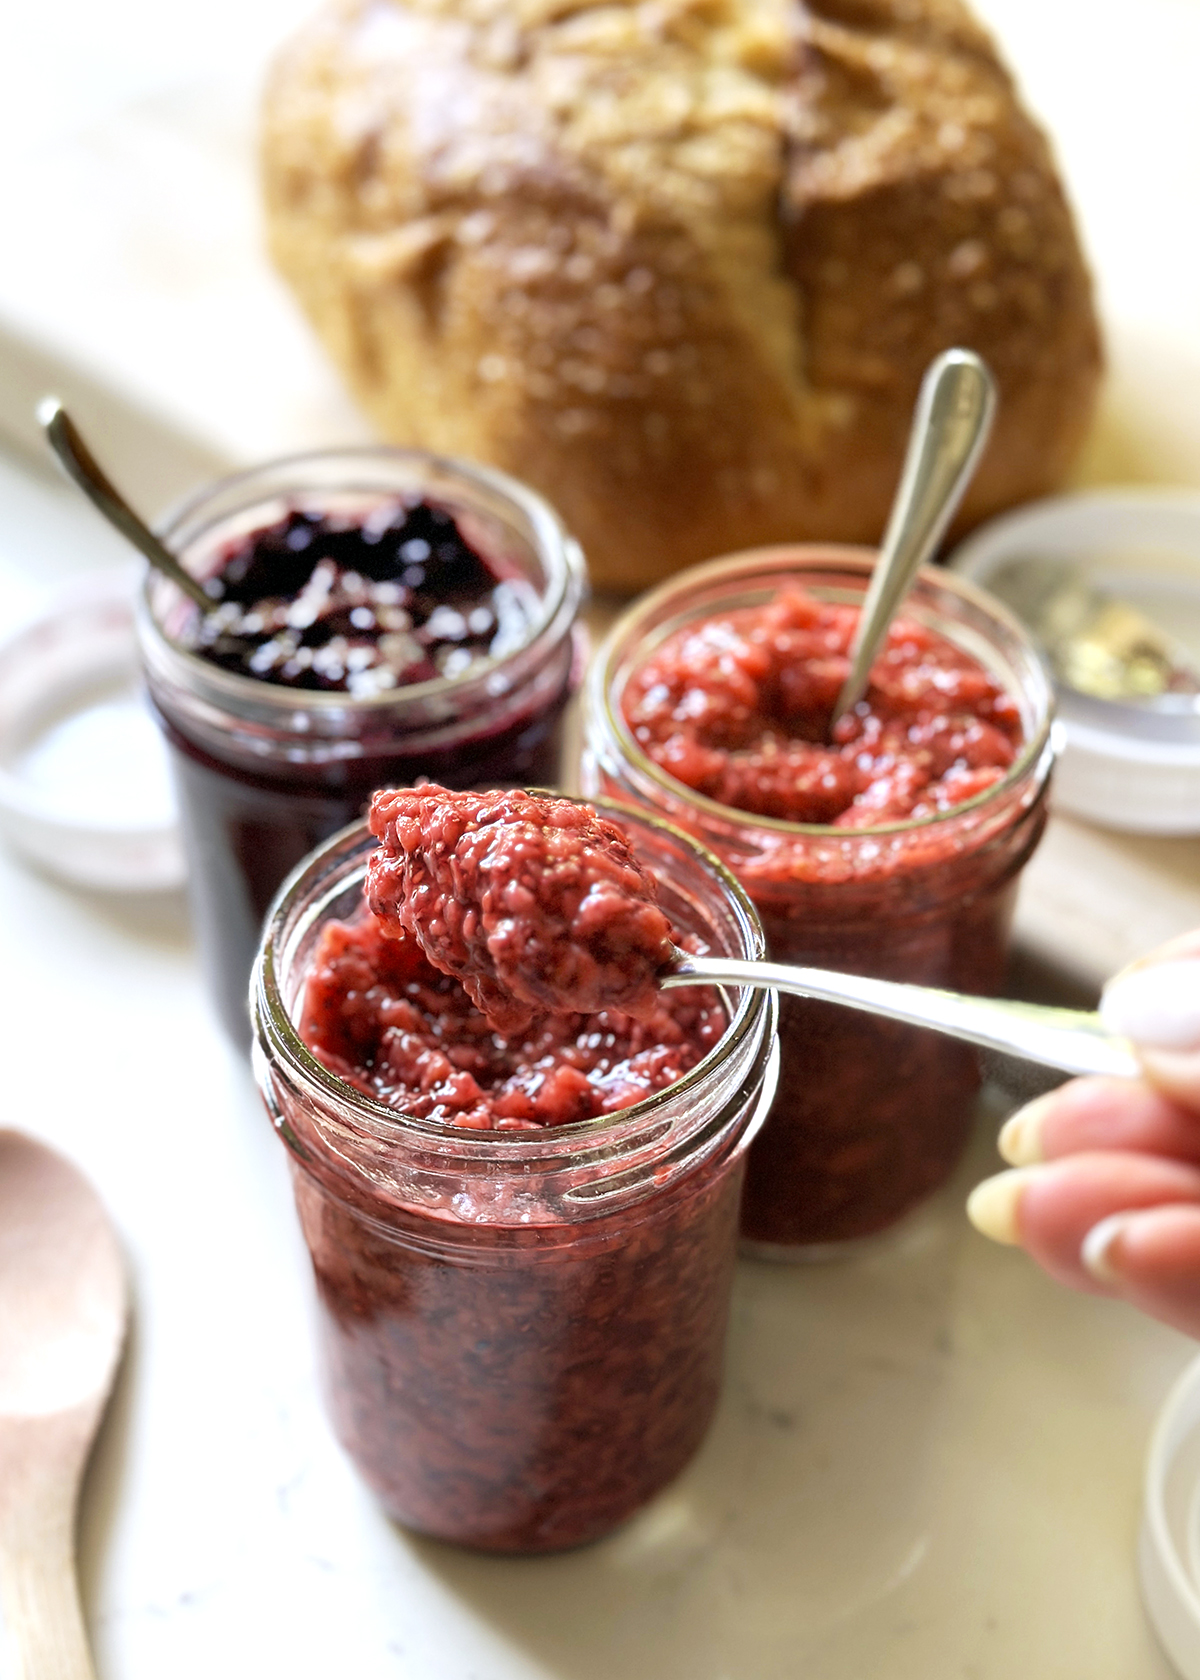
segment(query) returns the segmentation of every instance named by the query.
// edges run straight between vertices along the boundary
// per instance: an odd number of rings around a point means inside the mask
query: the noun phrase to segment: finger
[[[1103,1288],[1145,1312],[1190,1335],[1200,1337],[1200,1207],[1174,1204],[1139,1212],[1116,1213],[1092,1228],[1083,1241],[1082,1256],[1087,1269]]]
[[[1112,1215],[1175,1204],[1200,1204],[1200,1167],[1130,1153],[1096,1152],[1003,1173],[978,1184],[967,1202],[968,1214],[979,1230],[996,1241],[1022,1245],[1039,1264],[1059,1281],[1091,1293],[1112,1293],[1111,1287],[1099,1278],[1084,1258],[1083,1245],[1090,1231]]]
[[[1148,1081],[1169,1096],[1200,1113],[1200,951],[1191,950],[1192,942],[1200,940],[1200,933],[1192,933],[1173,943],[1166,958],[1158,953],[1116,976],[1105,988],[1100,1005],[1101,1018],[1109,1030],[1132,1040]]]
[[[1091,1151],[1130,1151],[1200,1164],[1200,1116],[1142,1082],[1096,1077],[1071,1081],[1032,1101],[1009,1118],[999,1134],[998,1149],[1010,1165],[1024,1166]]]

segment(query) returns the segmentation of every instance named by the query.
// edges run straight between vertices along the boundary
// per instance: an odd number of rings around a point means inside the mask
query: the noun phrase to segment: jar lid
[[[1200,1680],[1200,1359],[1191,1363],[1177,1381],[1159,1415],[1152,1434],[1146,1470],[1142,1526],[1139,1542],[1139,1568],[1144,1605],[1161,1643],[1185,1680]]]
[[[142,892],[178,887],[184,877],[184,861],[165,747],[143,697],[134,624],[134,602],[140,569],[122,569],[77,579],[48,611],[0,642],[0,833],[12,848],[49,873],[77,885],[113,891]]]
[[[1055,785],[1056,806],[1102,824],[1127,831],[1166,834],[1200,833],[1200,494],[1149,489],[1094,492],[1044,499],[987,523],[953,553],[951,568],[997,594],[1025,621],[1054,671],[1062,749]]]

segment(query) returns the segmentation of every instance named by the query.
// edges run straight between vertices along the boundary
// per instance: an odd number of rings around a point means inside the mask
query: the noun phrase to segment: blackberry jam
[[[168,742],[178,788],[198,942],[218,1012],[235,1042],[248,1044],[246,989],[264,915],[281,881],[309,851],[362,814],[374,789],[428,778],[451,788],[558,782],[562,719],[576,664],[574,627],[583,589],[582,557],[549,505],[501,473],[412,451],[365,449],[315,453],[268,464],[204,490],[175,514],[161,534],[191,572],[205,580],[215,606],[204,618],[164,579],[149,576],[138,627],[149,694]]]

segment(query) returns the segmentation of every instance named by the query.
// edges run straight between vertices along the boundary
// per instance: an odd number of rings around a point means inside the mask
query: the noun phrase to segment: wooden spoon
[[[95,1191],[70,1163],[29,1136],[0,1130],[0,1594],[23,1680],[93,1680],[94,1673],[79,1599],[75,1568],[75,1511],[81,1478],[110,1389],[124,1337],[127,1314],[126,1272],[115,1235]]]

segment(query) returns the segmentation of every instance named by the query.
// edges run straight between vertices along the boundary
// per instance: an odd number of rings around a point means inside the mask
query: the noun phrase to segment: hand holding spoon
[[[851,667],[835,705],[829,729],[865,694],[872,664],[889,626],[917,570],[934,551],[955,512],[987,439],[996,405],[995,385],[984,361],[968,349],[950,349],[931,363],[921,386],[901,478],[850,653]]]
[[[123,1261],[107,1215],[91,1186],[66,1160],[31,1137],[0,1130],[0,1590],[9,1631],[17,1649],[22,1680],[95,1680],[78,1594],[74,1558],[75,1509],[81,1478],[113,1379],[125,1331],[128,1299]]]

